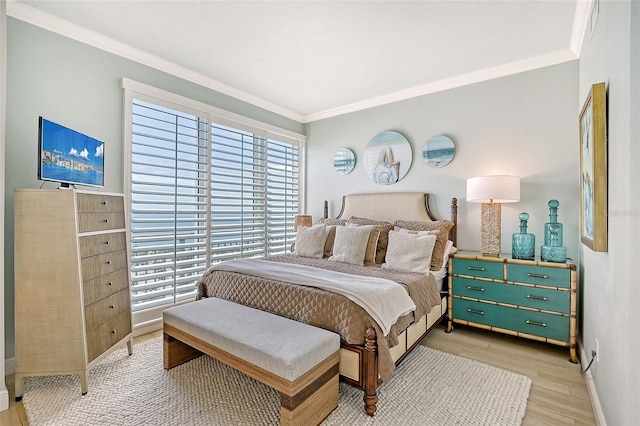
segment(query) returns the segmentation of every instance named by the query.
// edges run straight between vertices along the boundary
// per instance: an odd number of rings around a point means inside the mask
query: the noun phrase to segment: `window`
[[[295,238],[293,231],[293,218],[300,211],[301,149],[303,139],[255,127],[255,122],[245,124],[228,118],[212,107],[194,108],[134,91],[126,91],[125,126],[127,167],[125,171],[130,205],[130,232],[132,299],[135,323],[158,319],[162,310],[174,304],[195,299],[197,281],[211,264],[226,260],[286,253]]]

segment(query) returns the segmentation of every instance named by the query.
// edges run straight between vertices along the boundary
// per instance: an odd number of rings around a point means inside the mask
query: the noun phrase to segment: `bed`
[[[229,300],[339,333],[341,338],[340,361],[340,380],[364,392],[365,411],[372,416],[377,410],[377,389],[380,383],[390,378],[395,368],[446,315],[446,291],[445,266],[449,248],[456,243],[457,199],[452,199],[450,220],[438,220],[429,209],[429,194],[416,192],[376,194],[353,194],[344,196],[340,215],[330,220],[326,201],[323,217],[312,227],[299,230],[294,253],[258,259],[249,259],[227,262],[212,266],[198,282],[198,298],[215,297]],[[333,287],[337,281],[369,297],[369,291],[390,283],[403,289],[392,297],[387,293],[379,300],[359,303],[350,291],[344,292]],[[409,266],[405,266],[406,254],[398,251],[408,243],[420,248],[411,251]],[[424,266],[424,257],[412,258],[424,251],[430,251]],[[350,256],[358,258],[364,250],[364,260],[353,262]],[[317,242],[323,231],[325,236],[320,249]],[[345,250],[346,242],[359,248]],[[304,251],[312,247],[312,256]],[[432,246],[423,250],[424,244]]]

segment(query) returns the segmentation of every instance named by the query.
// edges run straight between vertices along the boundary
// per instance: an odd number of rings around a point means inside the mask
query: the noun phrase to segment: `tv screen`
[[[96,139],[41,117],[39,117],[39,171],[38,176],[40,180],[60,182],[65,187],[76,184],[99,187],[104,187],[104,143]]]

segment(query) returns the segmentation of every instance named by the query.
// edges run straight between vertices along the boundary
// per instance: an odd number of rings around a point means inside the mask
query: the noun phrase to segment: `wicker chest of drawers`
[[[555,263],[496,257],[486,257],[474,252],[459,252],[450,257],[448,331],[451,331],[454,322],[568,347],[572,361],[577,363],[576,346],[576,288],[577,284],[576,267],[572,262]]]
[[[88,370],[113,350],[126,343],[132,354],[132,329],[124,199],[123,195],[89,191],[67,190],[25,190],[15,190],[15,262],[16,400],[22,396],[24,376],[79,374],[82,394],[87,392]]]

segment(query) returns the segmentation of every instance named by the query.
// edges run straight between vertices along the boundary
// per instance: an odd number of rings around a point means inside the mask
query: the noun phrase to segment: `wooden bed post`
[[[457,215],[458,211],[457,198],[453,197],[451,201],[451,220],[455,225],[450,231],[450,238],[453,243],[453,245],[457,247]]]
[[[367,328],[365,335],[365,350],[364,354],[365,360],[364,395],[363,399],[365,404],[365,411],[369,416],[373,416],[377,409],[376,405],[378,401],[377,393],[378,381],[377,348],[375,329]]]
[[[324,202],[323,214],[323,218],[327,219],[328,217],[328,202],[326,199]]]

